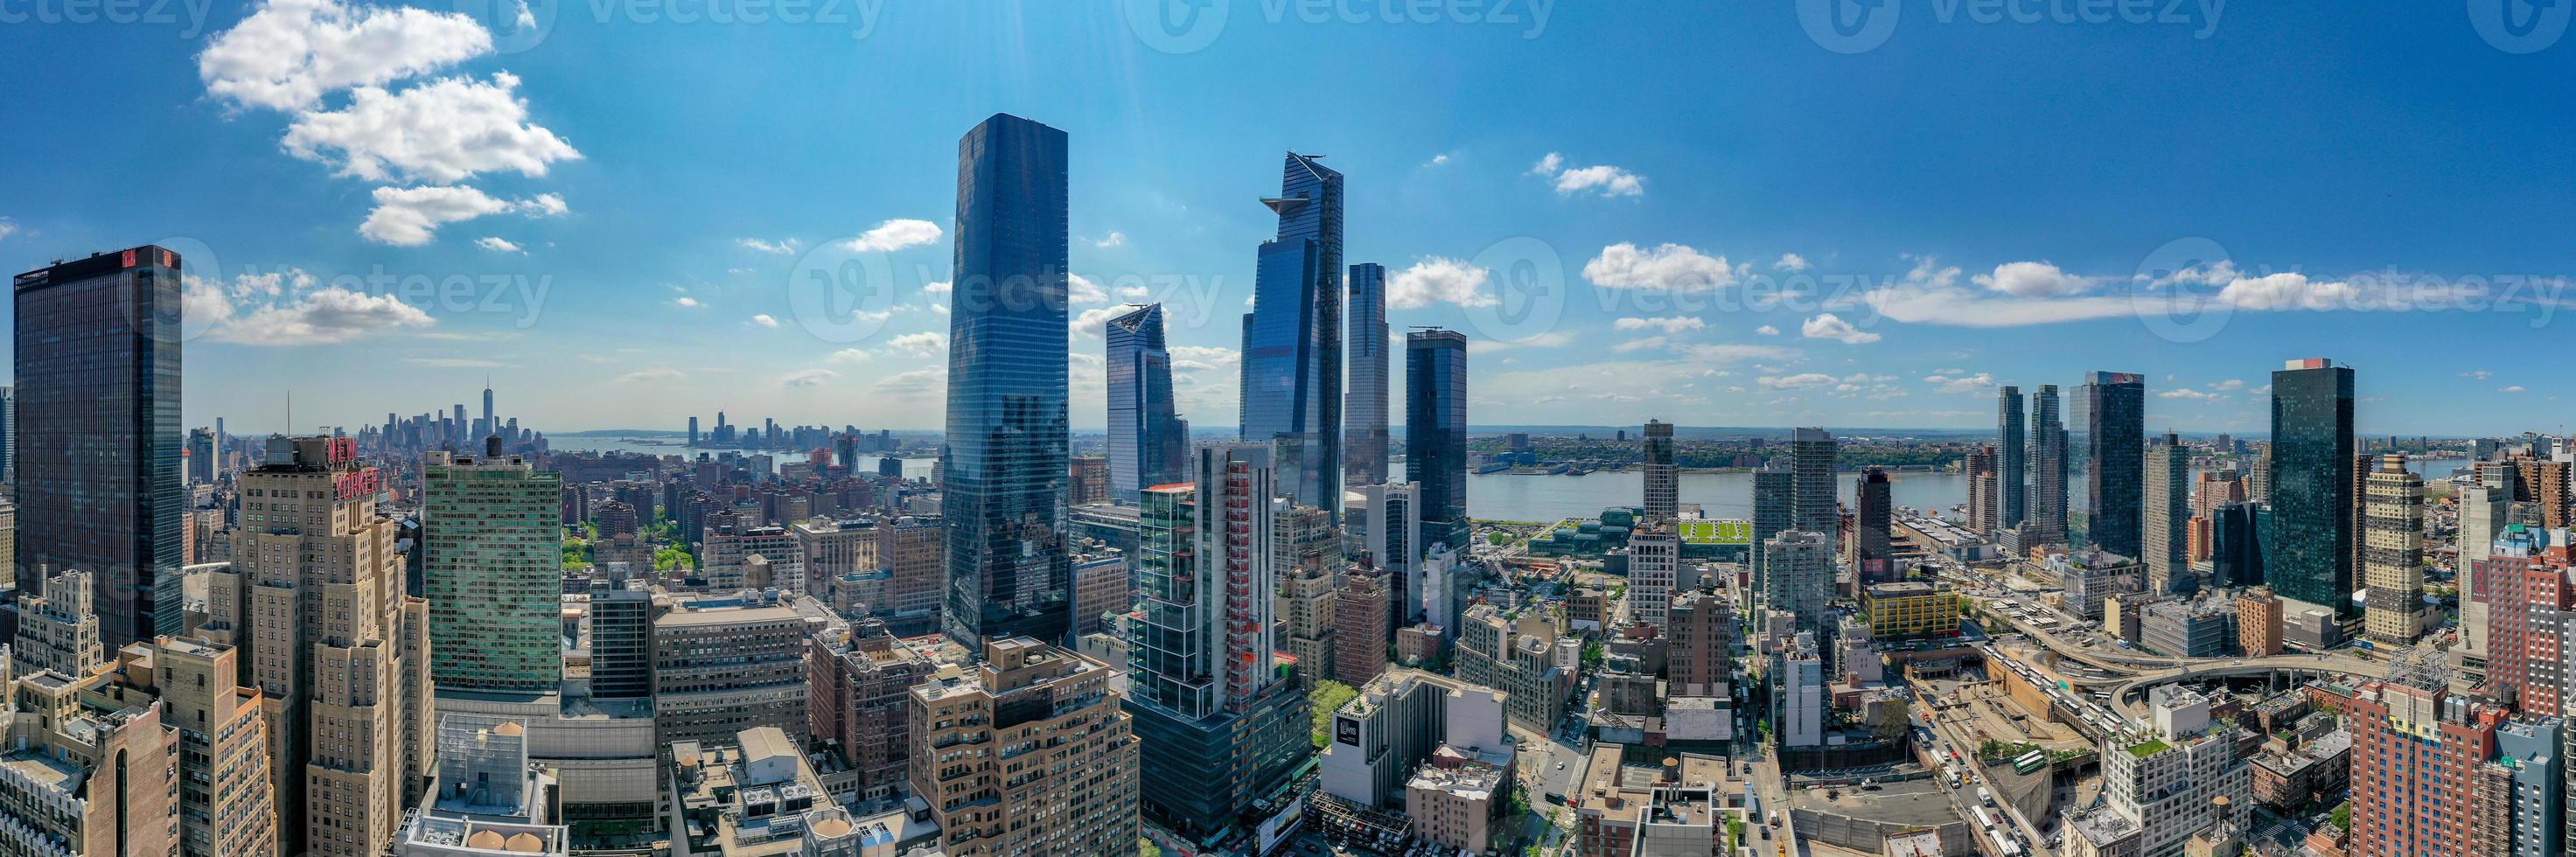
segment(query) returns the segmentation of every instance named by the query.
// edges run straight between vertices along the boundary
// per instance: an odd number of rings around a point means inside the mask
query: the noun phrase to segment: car
[[[1560,761],[1555,764],[1555,769],[1559,770],[1563,770],[1566,766],[1564,762]]]

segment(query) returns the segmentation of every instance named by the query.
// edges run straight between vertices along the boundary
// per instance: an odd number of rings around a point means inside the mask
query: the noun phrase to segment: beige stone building
[[[369,857],[384,851],[429,774],[432,702],[429,684],[426,601],[404,595],[402,561],[395,551],[397,523],[376,511],[380,473],[357,459],[347,438],[309,437],[273,441],[268,464],[239,474],[241,520],[230,536],[232,565],[210,574],[208,616],[200,635],[237,650],[244,684],[260,690],[277,789],[279,853],[339,857]]]
[[[75,569],[42,577],[42,590],[22,601],[16,636],[12,644],[12,671],[20,675],[49,670],[71,678],[85,677],[106,665],[100,621],[93,608],[94,582],[90,573]]]
[[[2380,643],[2410,643],[2425,631],[2431,617],[2423,599],[2424,489],[2422,478],[2407,469],[2405,454],[2383,455],[2364,481],[2361,572],[2365,591],[2364,634]]]
[[[942,844],[948,857],[1079,857],[1135,851],[1139,832],[1139,751],[1106,664],[1024,637],[986,642],[986,662],[970,670],[944,670],[936,680],[911,690],[911,786],[942,831]]]
[[[237,650],[217,644],[165,637],[160,639],[150,675],[164,707],[166,720],[176,728],[180,741],[180,793],[184,853],[212,857],[266,857],[277,853],[275,791],[261,690],[240,686]]]

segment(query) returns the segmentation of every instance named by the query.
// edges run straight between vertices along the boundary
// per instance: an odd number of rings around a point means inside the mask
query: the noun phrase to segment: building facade
[[[1407,479],[1418,486],[1415,508],[1424,545],[1441,544],[1464,550],[1471,532],[1467,514],[1467,339],[1455,331],[1433,329],[1412,331],[1407,336]]]

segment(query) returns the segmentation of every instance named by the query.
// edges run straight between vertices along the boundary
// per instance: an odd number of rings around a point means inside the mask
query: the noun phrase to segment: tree
[[[1140,837],[1139,842],[1139,857],[1161,857],[1163,851],[1150,840]]]
[[[2331,821],[2339,828],[2350,831],[2352,808],[2349,800],[2337,806],[2331,813]]]
[[[1309,700],[1312,711],[1312,745],[1319,749],[1326,747],[1331,741],[1330,728],[1334,712],[1359,694],[1356,690],[1339,681],[1325,679],[1316,682],[1309,695]]]
[[[1586,643],[1582,651],[1581,658],[1583,666],[1587,669],[1599,669],[1606,657],[1606,651],[1603,645],[1597,642]]]

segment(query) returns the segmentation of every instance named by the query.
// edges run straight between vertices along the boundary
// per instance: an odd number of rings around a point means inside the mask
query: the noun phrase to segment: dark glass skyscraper
[[[1407,334],[1407,479],[1420,485],[1418,505],[1421,536],[1425,545],[1444,543],[1464,551],[1470,531],[1467,513],[1466,459],[1467,445],[1467,341],[1463,333],[1431,328]]]
[[[1111,498],[1120,504],[1134,504],[1141,488],[1177,482],[1183,478],[1188,450],[1187,424],[1177,416],[1163,311],[1154,303],[1110,319],[1104,329],[1106,341],[1107,407]]]
[[[2030,463],[2033,470],[2026,503],[2027,519],[2037,525],[2034,544],[2063,543],[2068,533],[2068,436],[2061,418],[2058,390],[2055,385],[2042,385],[2033,397],[2033,422]]]
[[[2021,523],[2026,515],[2025,501],[2027,492],[2026,467],[2027,443],[2022,395],[2017,386],[2002,386],[1998,396],[1998,434],[1997,449],[1999,529],[2008,529]]]
[[[1340,512],[1343,370],[1341,261],[1342,257],[1343,179],[1311,155],[1287,153],[1281,196],[1262,200],[1278,217],[1278,235],[1260,247],[1255,284],[1255,306],[1244,322],[1241,437],[1248,441],[1272,443],[1277,455],[1279,489],[1298,504]]]
[[[2143,376],[2135,373],[2091,372],[2079,391],[2086,407],[2088,471],[2087,491],[2090,545],[2125,557],[2140,558],[2142,527],[2143,469],[2145,452]]]
[[[1893,580],[1896,576],[1892,543],[1892,480],[1882,467],[1868,467],[1857,479],[1856,490],[1855,529],[1852,549],[1856,584],[1861,586]]]
[[[181,260],[176,252],[148,245],[54,265],[14,277],[18,539],[17,563],[92,572],[95,607],[107,651],[182,630],[178,576],[182,557],[181,286]]]
[[[1071,623],[1070,569],[1061,536],[1061,493],[1068,475],[1067,136],[1060,129],[999,113],[967,132],[959,147],[945,444],[942,448],[948,575],[943,622],[947,634],[971,646],[988,637],[1024,635],[1048,642],[1062,642]]]
[[[1385,267],[1372,262],[1350,265],[1348,321],[1348,388],[1345,398],[1345,471],[1349,485],[1374,485],[1388,481],[1390,381],[1389,329],[1386,323]]]
[[[2264,541],[2263,572],[2270,586],[2284,597],[2335,610],[2339,617],[2352,618],[2360,611],[2350,598],[2354,590],[2356,455],[2353,430],[2354,378],[2352,370],[2323,359],[2292,360],[2272,375],[2271,514]]]

